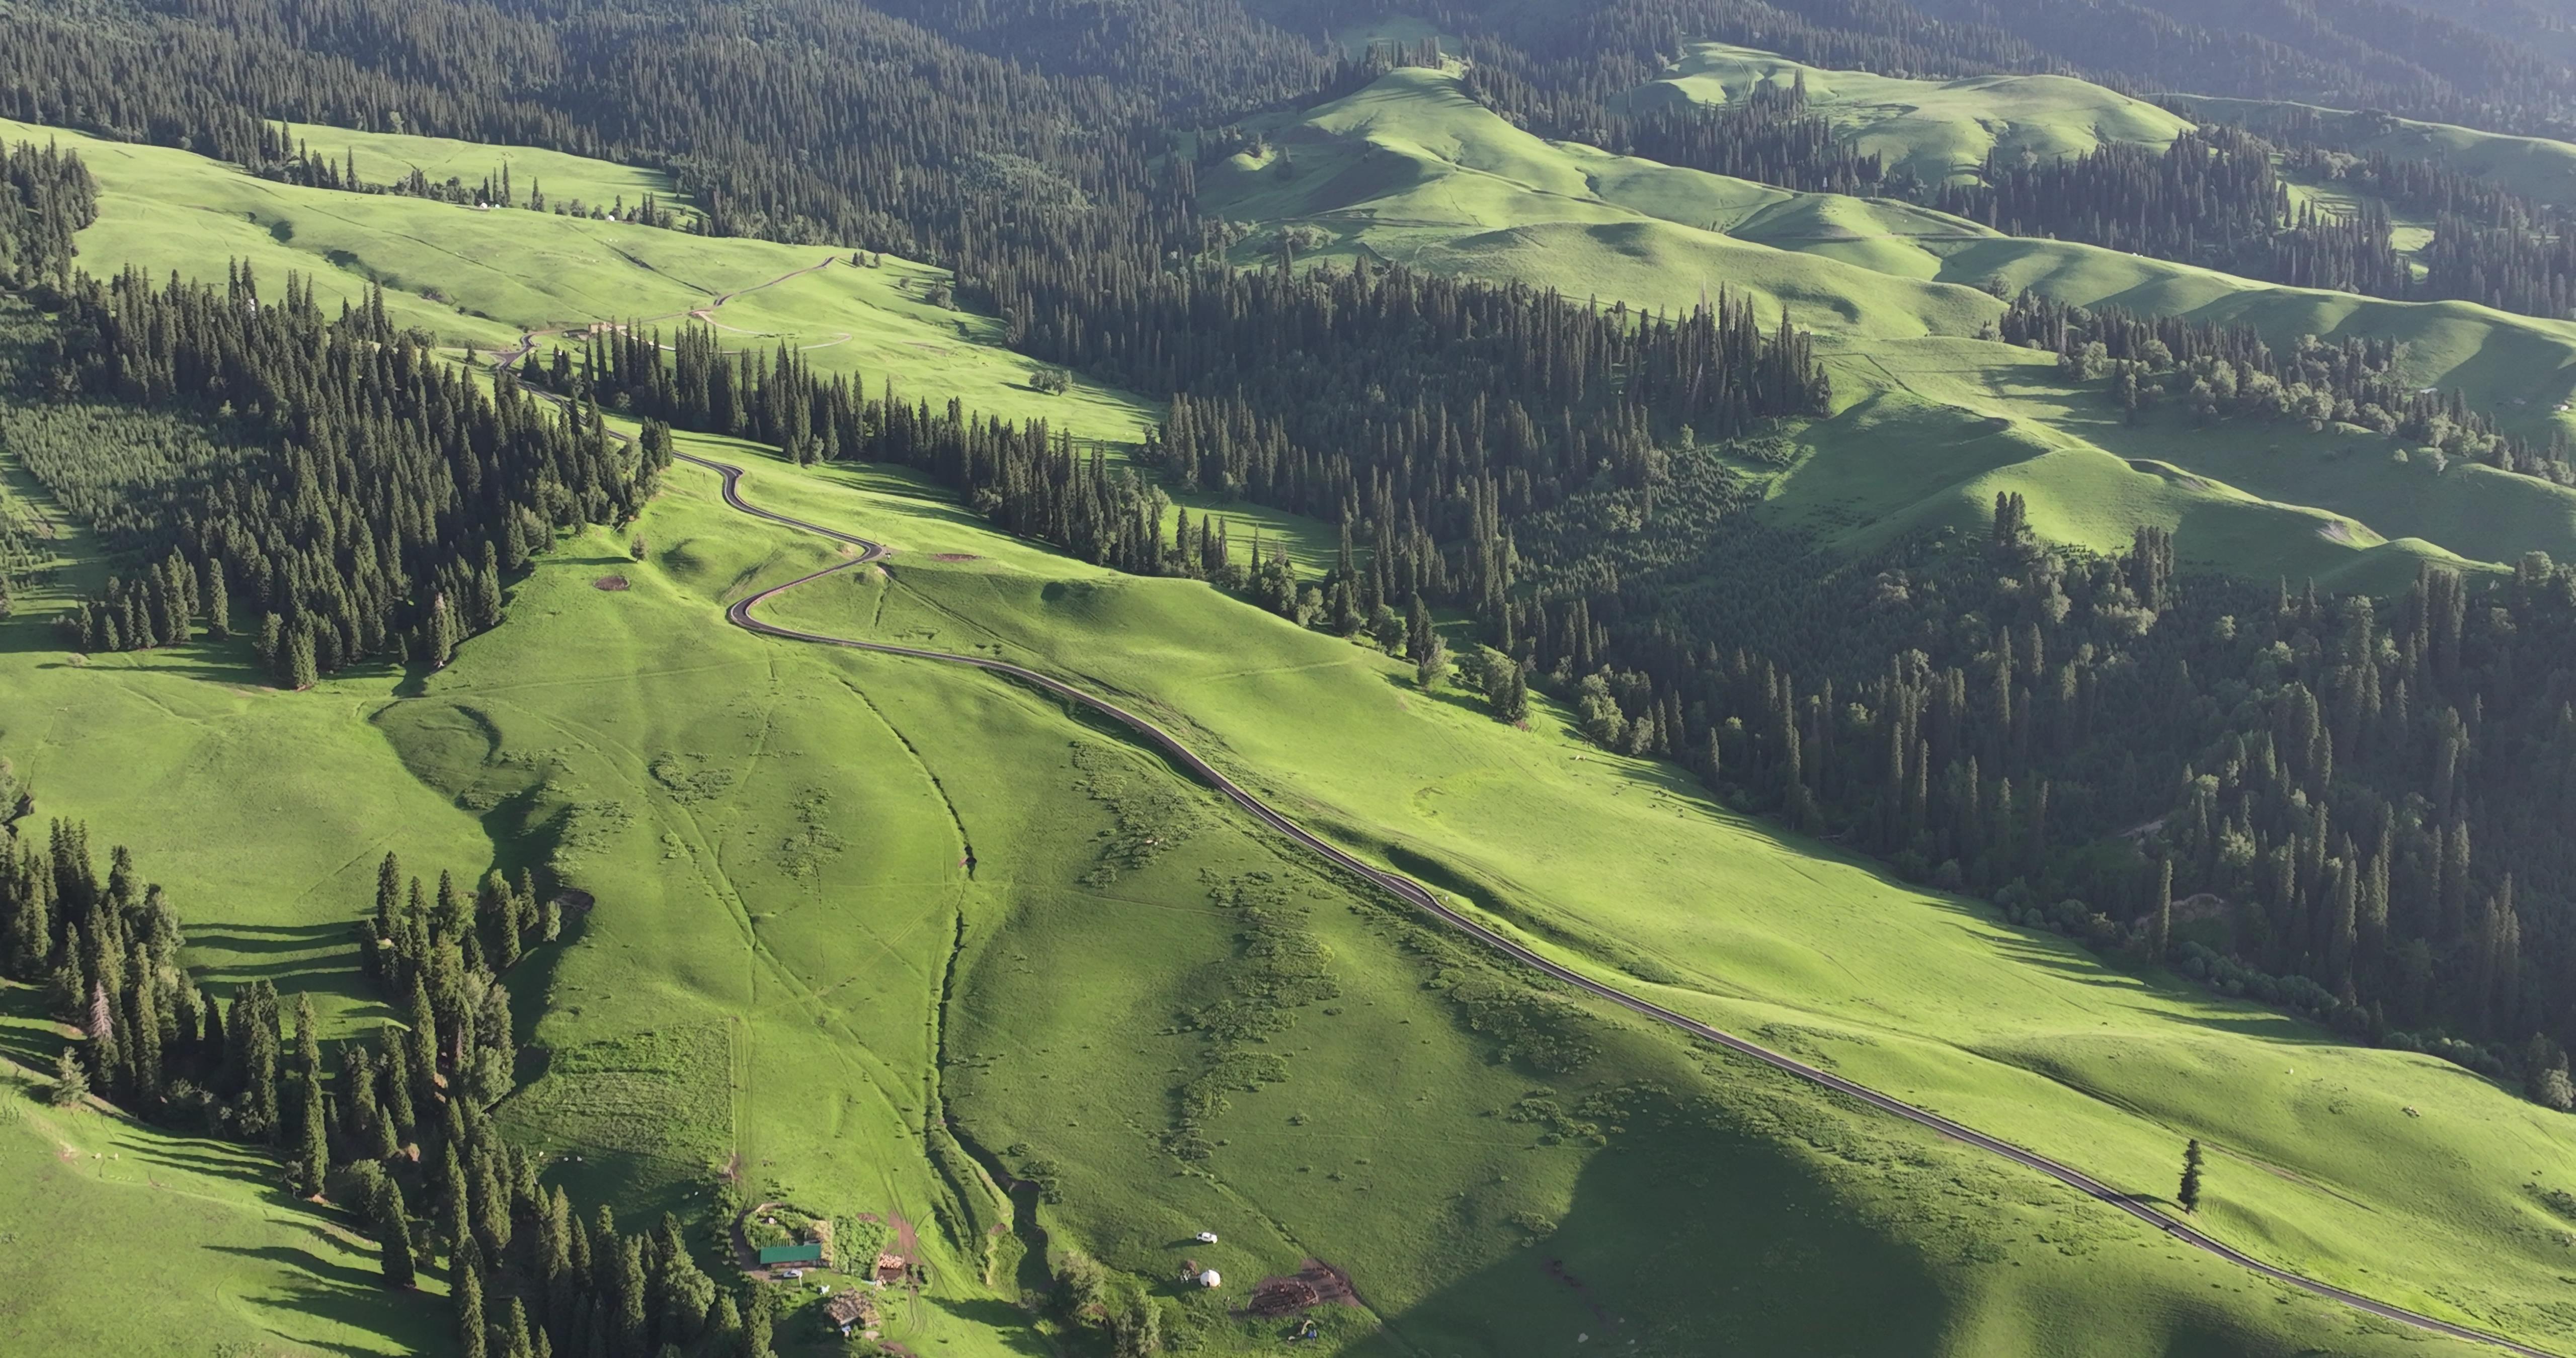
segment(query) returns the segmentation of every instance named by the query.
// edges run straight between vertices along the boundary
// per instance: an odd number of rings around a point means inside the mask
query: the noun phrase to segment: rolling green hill
[[[2575,427],[2558,407],[2576,396],[2576,327],[2458,303],[2408,304],[2284,287],[2086,245],[2011,237],[1903,203],[1791,192],[1535,137],[1469,100],[1452,74],[1409,68],[1267,131],[1269,150],[1240,156],[1202,177],[1205,191],[1227,216],[1309,232],[1302,258],[1378,258],[1471,277],[1518,279],[1607,302],[1682,310],[1723,285],[1816,330],[1837,384],[1838,412],[1801,438],[1813,454],[1779,480],[1779,510],[1859,547],[1907,526],[1977,523],[2000,489],[2025,493],[2040,532],[2061,541],[2116,548],[2140,522],[2171,528],[2186,562],[2261,578],[2308,576],[2373,590],[2402,586],[2421,560],[2507,562],[2528,551],[2576,553],[2576,491],[2469,465],[2439,472],[2421,456],[2400,465],[2387,439],[2285,426],[2124,424],[2100,393],[2069,390],[2043,357],[1974,337],[2001,312],[1988,288],[2025,289],[2075,304],[2252,326],[2278,346],[2310,333],[2401,340],[2414,381],[2458,389],[2531,438]],[[1275,231],[1237,247],[1247,264],[1274,247]]]
[[[54,814],[84,818],[174,888],[206,974],[323,990],[336,1032],[383,1020],[342,943],[388,850],[419,871],[542,862],[598,902],[517,981],[530,1068],[497,1115],[585,1198],[692,1217],[719,1174],[816,1211],[901,1218],[934,1281],[901,1303],[887,1336],[917,1353],[1045,1352],[1051,1325],[1019,1306],[1046,1249],[1082,1248],[1155,1283],[1205,1352],[1264,1351],[1285,1329],[1234,1314],[1252,1282],[1320,1260],[1348,1272],[1355,1303],[1318,1316],[1333,1350],[1362,1353],[1585,1351],[2128,1355],[2464,1352],[2276,1287],[2004,1164],[1529,982],[1379,900],[1322,877],[1172,770],[1034,692],[942,666],[769,643],[723,625],[723,603],[834,559],[834,549],[726,510],[705,473],[680,469],[632,532],[563,540],[511,594],[510,620],[435,673],[353,668],[297,695],[268,689],[239,642],[77,658],[45,624],[96,552],[65,532],[65,577],[0,626],[0,741]],[[2572,1230],[2545,1194],[2576,1177],[2576,1148],[2549,1115],[2448,1064],[2335,1044],[2323,1031],[2094,957],[1711,804],[1673,768],[1604,755],[1547,708],[1518,731],[1463,697],[1423,695],[1392,658],[1290,625],[1192,582],[1119,577],[1004,536],[909,478],[865,466],[802,470],[722,439],[683,446],[752,464],[755,500],[885,540],[897,555],[781,600],[778,614],[840,632],[1008,657],[1135,701],[1326,833],[1432,881],[1565,962],[2162,1198],[2189,1136],[2217,1149],[2206,1227],[2259,1254],[2393,1301],[2560,1345],[2576,1339],[2559,1280]],[[1412,203],[1564,201],[1582,239],[1648,228],[1753,261],[1856,310],[1835,362],[1883,364],[1885,386],[1854,391],[1778,489],[1784,505],[1963,506],[2004,466],[2067,488],[2056,517],[2109,531],[2125,508],[2047,463],[2062,451],[2174,489],[2145,511],[2214,514],[2250,554],[2289,510],[2147,469],[2016,414],[1991,465],[1977,449],[1891,493],[1863,456],[1933,457],[1897,420],[1951,432],[2033,375],[2017,352],[1934,328],[1992,316],[1991,297],[1657,219],[1623,203],[1730,191],[1631,167],[1643,182],[1601,193],[1528,145],[1455,135],[1396,95],[1356,117],[1406,165],[1440,171]],[[319,194],[251,229],[267,184],[175,164],[116,181],[84,259],[220,275],[227,241],[265,241],[264,270],[363,249],[391,271],[416,236],[511,214]],[[563,256],[492,239],[479,348],[538,324],[585,325],[584,298],[685,306],[778,263],[741,244],[525,214],[524,238],[654,260],[558,278]],[[262,1254],[151,1206],[70,1200],[64,1211],[121,1210],[222,1261],[240,1295],[357,1285],[337,1255]],[[298,1350],[433,1348],[406,1314],[358,1304],[264,1342]],[[1053,410],[970,332],[946,369],[900,369],[902,383]],[[810,297],[801,316],[908,347],[927,317],[909,296]],[[1777,198],[1732,200],[1782,233],[1885,219]],[[110,1307],[120,1280],[78,1267],[37,1277],[74,1305]],[[143,223],[216,195],[193,255]],[[0,1233],[47,1229],[36,1203],[0,1195]],[[1214,1293],[1173,1284],[1183,1258],[1223,1270]],[[892,288],[838,264],[810,277]]]
[[[1903,170],[1930,184],[1970,174],[1991,154],[2049,159],[2081,155],[2108,141],[2162,149],[2190,125],[2168,110],[2083,80],[2063,76],[2000,75],[1948,80],[1913,79],[1815,67],[1745,47],[1714,43],[1690,44],[1668,73],[1626,96],[1633,107],[1651,108],[1678,100],[1711,106],[1739,101],[1754,87],[1804,84],[1810,111],[1825,118],[1862,152],[1879,154],[1889,171]]]
[[[2161,96],[2203,118],[2240,124],[2258,133],[2314,118],[2326,133],[2362,152],[2381,151],[2399,159],[2436,160],[2451,168],[2544,203],[2576,207],[2576,145],[2546,138],[2515,136],[2405,118],[2378,111],[2354,111],[2294,103],[2178,94]]]
[[[194,891],[195,960],[219,976],[273,932],[327,940],[363,909],[374,853],[474,864],[438,833],[479,822],[500,857],[541,853],[600,901],[541,967],[543,1014],[524,1013],[544,1073],[496,1112],[571,1184],[633,1213],[680,1210],[723,1168],[816,1211],[893,1213],[916,1227],[937,1281],[889,1336],[958,1353],[1006,1352],[1024,1323],[1010,1306],[1032,1242],[947,1131],[1053,1191],[1032,1224],[1150,1277],[1187,1255],[1249,1282],[1315,1256],[1350,1271],[1365,1306],[1326,1317],[1352,1351],[1523,1351],[1524,1336],[1618,1326],[1647,1352],[1691,1353],[1745,1334],[1776,1346],[1957,1353],[2293,1352],[2316,1332],[2357,1353],[2405,1342],[2166,1244],[2135,1224],[1919,1133],[1536,990],[1381,903],[1315,877],[1173,774],[1017,689],[933,666],[777,647],[721,626],[717,599],[830,557],[718,507],[709,478],[686,474],[638,528],[654,549],[641,566],[596,533],[558,549],[512,597],[512,620],[421,686],[361,672],[294,696],[219,681],[239,659],[204,645],[67,667],[25,618],[1,682],[63,713],[54,740],[11,741],[54,812],[84,816],[178,883],[208,859],[193,824],[127,797],[138,776],[174,800],[259,781],[270,844],[346,864],[294,898]],[[2517,1328],[2548,1323],[2515,1298],[2555,1248],[2518,1176],[2576,1174],[2527,1107],[2432,1061],[2330,1047],[2278,1017],[2135,979],[1707,808],[1665,770],[1590,753],[1553,715],[1529,734],[1393,685],[1394,662],[1288,627],[1193,584],[1121,579],[996,536],[906,481],[864,468],[809,474],[764,461],[752,489],[765,503],[863,524],[899,547],[889,568],[790,607],[861,632],[1034,659],[1139,695],[1354,842],[1447,870],[1465,891],[1578,963],[2159,1192],[2183,1133],[2229,1148],[2211,1220],[2257,1246],[2420,1304]],[[1209,1159],[1179,1162],[1164,1149],[1181,1087],[1225,1058],[1171,1018],[1238,992],[1255,909],[1321,956],[1335,993],[1293,1009],[1205,1127]],[[70,738],[88,703],[171,704],[166,720],[123,715],[158,757],[98,768]],[[328,815],[357,779],[410,805],[355,852]],[[245,747],[309,710],[311,778],[254,772]],[[2307,1143],[2291,1132],[2311,1098],[2345,1105],[2351,1138]],[[2057,1318],[2110,1292],[2124,1322],[2070,1344]],[[1354,762],[1292,714],[1327,711],[1385,757]],[[2384,1183],[2375,1165],[2475,1146],[2451,1173]],[[177,705],[219,686],[240,708],[214,740]],[[2135,1112],[2177,1064],[2209,1088],[2175,1108]],[[1212,1306],[1184,1310],[1220,1351],[1260,1339]],[[1848,1315],[1832,1260],[1893,1301]],[[1194,1229],[1218,1229],[1220,1247],[1174,1246]],[[1854,952],[1848,920],[1880,939]]]
[[[34,997],[15,985],[0,991],[0,1168],[9,1187],[0,1197],[0,1278],[9,1329],[24,1342],[62,1352],[406,1354],[438,1349],[446,1340],[449,1316],[437,1291],[398,1297],[379,1286],[375,1246],[323,1211],[293,1201],[274,1182],[270,1162],[223,1142],[180,1136],[139,1124],[95,1105],[63,1110],[42,1105],[30,1064],[49,1073],[59,1041],[52,1024],[24,1017]]]

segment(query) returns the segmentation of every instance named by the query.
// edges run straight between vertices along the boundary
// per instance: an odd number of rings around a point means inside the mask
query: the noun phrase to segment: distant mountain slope
[[[2002,313],[1992,289],[2256,328],[2277,346],[2309,333],[2402,340],[2413,381],[2460,389],[2513,426],[2543,439],[2576,395],[2576,324],[2535,320],[2459,303],[2398,303],[2275,285],[2096,247],[2013,237],[1901,202],[1796,193],[1534,136],[1466,97],[1453,74],[1403,68],[1348,97],[1264,126],[1265,147],[1205,169],[1200,182],[1213,212],[1266,226],[1237,252],[1256,263],[1289,232],[1301,258],[1373,258],[1475,277],[1521,280],[1610,303],[1683,311],[1722,286],[1816,329],[1831,358],[1841,412],[1805,436],[1817,453],[1779,477],[1778,510],[1859,547],[1909,525],[1977,522],[2000,490],[2022,491],[2043,534],[2111,550],[2143,522],[2174,528],[2184,560],[2265,579],[2288,575],[2385,590],[2412,578],[2418,561],[2509,562],[2527,551],[2576,554],[2576,490],[2479,466],[2392,462],[2386,439],[2282,425],[2127,424],[2099,392],[2068,389],[2047,357],[1975,338]],[[2063,134],[2077,116],[2051,117],[2041,96],[2054,88],[2096,103],[2109,92],[2074,82],[2020,83],[2015,94],[2030,135]],[[1992,87],[1967,82],[1950,97],[1981,100]],[[1844,72],[1810,78],[1848,89]]]
[[[1880,155],[1890,170],[1904,169],[1929,184],[1966,175],[1993,153],[2050,159],[2083,154],[2108,141],[2162,148],[2190,125],[2163,108],[2080,79],[2051,75],[1993,75],[1940,80],[1894,77],[1858,71],[1822,69],[1749,48],[1707,42],[1692,45],[1666,75],[1630,93],[1628,103],[1641,109],[1678,101],[1714,106],[1741,101],[1754,87],[1804,85],[1810,111],[1825,118],[1863,151]]]
[[[2453,125],[2401,118],[2383,111],[2361,111],[2271,100],[2234,99],[2192,94],[2166,94],[2158,97],[2198,118],[2238,123],[2260,134],[2285,131],[2314,136],[2361,154],[2378,150],[2398,159],[2430,160],[2543,203],[2576,208],[2576,143],[2539,137],[2510,136]]]

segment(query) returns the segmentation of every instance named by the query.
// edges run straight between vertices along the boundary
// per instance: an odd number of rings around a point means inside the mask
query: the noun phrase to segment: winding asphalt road
[[[679,452],[676,458],[719,474],[725,503],[746,515],[859,548],[855,557],[750,595],[727,608],[728,621],[753,633],[804,642],[966,666],[1000,674],[1085,707],[1131,730],[1278,833],[1333,864],[1538,972],[1625,1009],[2040,1173],[2163,1231],[2175,1240],[2266,1277],[2374,1316],[2449,1337],[2495,1346],[2524,1358],[2558,1358],[2547,1351],[2382,1302],[2263,1262],[2219,1241],[2133,1194],[2121,1192],[2072,1167],[1601,983],[1542,955],[1440,901],[1428,888],[1407,877],[1375,867],[1308,831],[1230,779],[1152,721],[1048,675],[1006,661],[822,634],[762,621],[753,614],[758,605],[807,583],[877,561],[889,553],[881,543],[753,505],[740,495],[741,467]]]

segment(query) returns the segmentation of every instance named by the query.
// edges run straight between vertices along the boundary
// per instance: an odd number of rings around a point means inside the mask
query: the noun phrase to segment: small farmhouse
[[[829,1297],[824,1304],[824,1315],[846,1336],[854,1330],[871,1331],[878,1327],[878,1313],[873,1295],[858,1289],[849,1289]]]

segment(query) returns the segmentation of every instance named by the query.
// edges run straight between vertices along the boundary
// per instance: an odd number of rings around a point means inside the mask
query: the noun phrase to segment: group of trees
[[[2046,235],[2304,286],[2395,297],[2407,295],[2411,274],[2394,249],[2385,210],[2373,202],[2354,215],[2321,214],[2308,202],[2295,206],[2274,162],[2277,147],[2237,127],[2214,124],[2182,134],[2163,151],[2110,141],[2080,156],[2049,161],[1991,151],[1973,182],[1938,185],[1922,196],[1930,205],[2015,235]]]
[[[654,490],[663,462],[615,447],[598,422],[561,419],[505,379],[492,392],[433,355],[426,336],[395,331],[378,292],[329,320],[302,280],[289,276],[282,299],[264,298],[249,267],[235,264],[222,287],[171,280],[159,286],[132,270],[104,283],[81,274],[61,291],[48,351],[19,383],[37,397],[98,399],[181,415],[182,436],[161,443],[104,441],[79,421],[29,424],[18,455],[67,507],[90,521],[130,566],[61,621],[73,644],[84,650],[138,649],[233,634],[238,617],[255,618],[259,652],[283,683],[299,687],[336,668],[387,653],[444,665],[457,641],[500,621],[503,573],[519,571],[562,527],[627,520]]]
[[[694,229],[703,219],[675,212],[655,194],[644,193],[632,210],[618,194],[609,205],[583,204],[579,198],[548,200],[538,179],[531,175],[524,200],[518,193],[508,163],[470,186],[456,175],[436,182],[415,164],[400,178],[373,184],[360,175],[354,146],[346,149],[339,160],[313,150],[308,139],[295,135],[289,127],[262,125],[254,155],[245,165],[255,175],[285,183],[344,192],[396,194],[479,208],[512,208],[652,226],[663,229]]]
[[[272,1149],[291,1190],[342,1206],[380,1243],[387,1283],[410,1288],[423,1268],[445,1260],[461,1353],[468,1357],[771,1358],[769,1317],[708,1278],[668,1217],[658,1230],[624,1234],[604,1206],[585,1224],[561,1188],[541,1185],[539,1160],[499,1136],[484,1112],[510,1089],[511,1027],[507,995],[497,977],[527,944],[552,940],[554,920],[524,873],[515,885],[490,873],[469,903],[444,873],[433,897],[389,855],[380,868],[377,915],[362,928],[362,965],[397,1005],[408,999],[408,1022],[378,1028],[372,1041],[348,1039],[327,1057],[310,1000],[298,995],[286,1026],[278,992],[266,979],[243,983],[227,1002],[205,993],[180,963],[181,926],[162,887],[147,884],[122,846],[100,880],[85,826],[55,819],[42,837],[28,831],[35,803],[0,767],[0,974],[45,986],[56,1015],[80,1031],[57,1065],[54,1098],[67,1105],[95,1095],[154,1122]]]
[[[1182,561],[1200,550],[1184,516],[1178,541],[1166,541],[1166,498],[1128,468],[1112,466],[1099,445],[1081,446],[1040,418],[1017,423],[968,411],[956,397],[935,408],[925,399],[906,404],[890,384],[872,398],[852,376],[818,377],[798,354],[782,345],[773,352],[725,351],[710,328],[691,324],[669,337],[629,326],[587,337],[578,353],[558,348],[550,364],[532,353],[522,367],[527,379],[578,400],[588,426],[602,400],[649,420],[640,444],[648,461],[667,461],[671,427],[752,438],[786,449],[800,464],[832,459],[889,462],[919,469],[953,490],[1000,526],[1055,545],[1094,563],[1142,574],[1186,573]]]
[[[1910,197],[1920,189],[1909,176],[1891,178],[1877,153],[1864,153],[1840,137],[1830,120],[1810,110],[1803,71],[1788,86],[1760,83],[1736,101],[1712,107],[1673,97],[1642,109],[1613,109],[1584,100],[1565,105],[1545,98],[1512,63],[1470,64],[1462,79],[1471,97],[1546,136],[1589,141],[1614,152],[1807,192]]]
[[[1131,384],[1178,393],[1145,454],[1181,482],[1341,523],[1368,551],[1350,564],[1351,607],[1333,610],[1342,623],[1422,594],[1475,612],[1508,634],[1515,569],[1509,531],[1512,518],[1553,505],[1606,469],[1633,485],[1649,485],[1669,443],[1734,433],[1768,417],[1822,412],[1831,391],[1806,334],[1782,323],[1765,333],[1749,304],[1724,292],[1684,318],[1578,306],[1546,291],[1465,283],[1358,263],[1296,276],[1203,270],[1150,274],[1074,266],[999,281],[1008,314],[1030,316],[1018,339],[1033,351]]]
[[[28,829],[33,799],[0,775],[0,902],[0,974],[43,987],[54,1015],[79,1030],[82,1041],[65,1049],[57,1071],[56,1099],[68,1102],[93,1093],[166,1125],[290,1150],[318,1125],[310,1086],[313,1019],[309,1005],[298,1002],[293,1059],[281,1052],[279,996],[264,980],[242,986],[228,1004],[204,992],[178,959],[185,937],[164,888],[144,882],[128,850],[116,847],[104,882],[96,870],[86,826],[53,820],[41,840]],[[297,1163],[297,1182],[318,1191],[318,1173],[309,1160]]]
[[[1622,591],[1587,593],[1619,551],[1535,570],[1536,616],[1519,652],[1606,745],[1688,759],[1712,782],[1806,830],[1866,846],[1915,879],[1990,896],[2025,920],[2174,962],[2220,988],[2302,1008],[2358,1037],[2435,1051],[2487,1072],[2563,1092],[2563,1045],[2576,1037],[2576,1007],[2547,980],[2576,964],[2576,857],[2552,827],[2576,811],[2576,571],[2532,556],[2510,580],[2484,589],[2433,567],[2391,608],[2356,595],[2332,600],[2179,571],[2169,535],[2148,529],[2119,557],[2046,548],[2029,536],[2025,507],[2002,496],[1990,540],[1914,539],[1861,566],[1838,569],[1733,508],[1676,518],[1675,532],[1741,538],[1741,547],[1676,551],[1692,570],[1641,566]],[[1713,601],[1695,572],[1757,555],[1786,558],[1782,572],[1735,581],[1740,600]]]
[[[516,883],[489,872],[469,900],[443,872],[433,897],[414,876],[405,892],[397,859],[389,853],[380,865],[374,915],[359,925],[360,967],[406,1019],[401,1060],[417,1096],[443,1084],[482,1107],[496,1102],[512,1089],[514,1046],[507,992],[499,980],[533,945],[555,941],[561,928],[554,899],[539,900],[532,877],[523,869]]]
[[[461,1352],[468,1358],[542,1358],[550,1354],[651,1358],[673,1351],[696,1358],[770,1358],[767,1313],[746,1315],[734,1296],[707,1276],[668,1217],[657,1230],[624,1235],[605,1206],[585,1226],[561,1187],[542,1187],[537,1160],[499,1135],[484,1113],[511,1090],[515,1041],[505,976],[529,948],[556,940],[561,924],[553,897],[540,898],[532,875],[488,872],[469,897],[445,871],[431,891],[390,853],[379,864],[373,914],[359,925],[360,966],[405,1021],[379,1029],[376,1044],[345,1044],[327,1180],[332,1200],[356,1212],[382,1242],[385,1275],[394,1286],[410,1285],[416,1268],[444,1257]]]
[[[2000,339],[2057,353],[2062,373],[2072,382],[2106,382],[2110,396],[2135,417],[2163,403],[2181,407],[2202,421],[2233,417],[2306,420],[2315,429],[2330,423],[2359,427],[2434,450],[2439,457],[2467,459],[2564,484],[2576,484],[2562,438],[2542,448],[2498,430],[2492,417],[2469,406],[2462,392],[2417,388],[2400,375],[2403,346],[2387,340],[2352,338],[2333,343],[2305,334],[2287,352],[2271,349],[2252,328],[2172,317],[2140,317],[2114,307],[2080,308],[2025,292],[2013,300],[1996,331]]]
[[[0,290],[19,291],[41,284],[69,285],[74,234],[96,219],[96,185],[78,156],[68,151],[21,142],[0,153]]]

